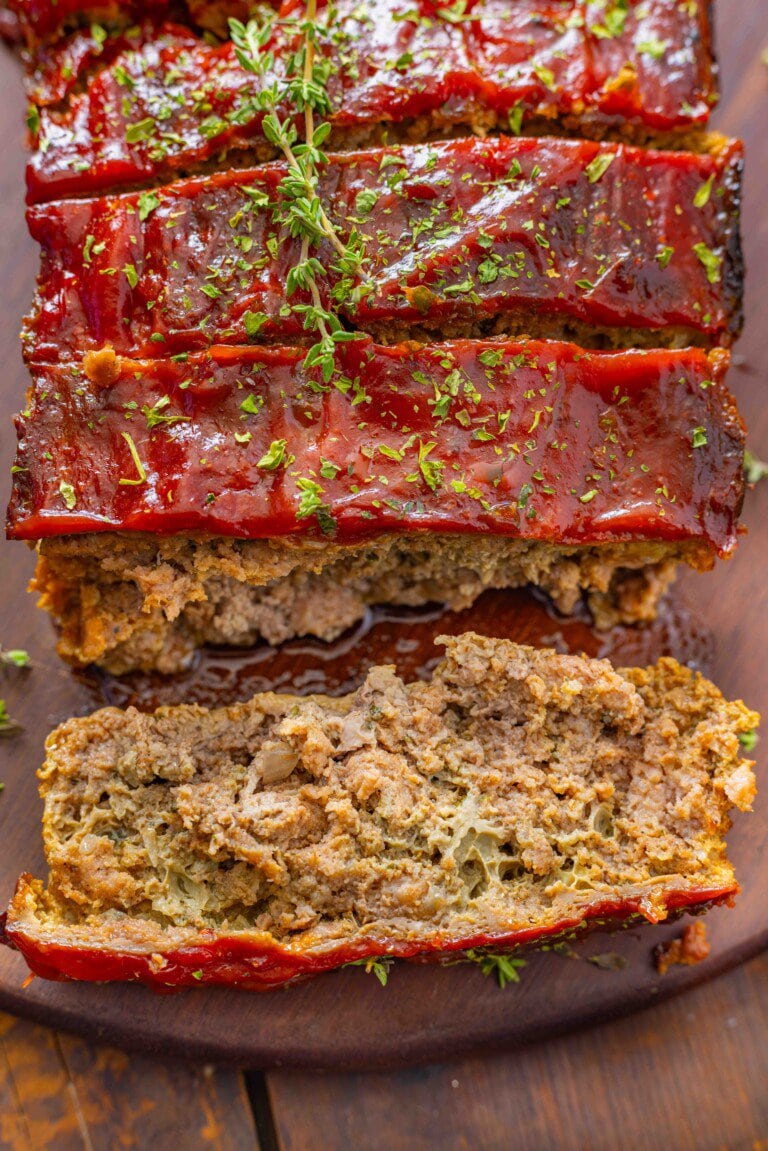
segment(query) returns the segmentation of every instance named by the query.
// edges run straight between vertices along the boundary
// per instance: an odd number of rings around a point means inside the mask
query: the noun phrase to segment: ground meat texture
[[[412,4],[410,0],[342,1],[336,4],[332,32],[320,50],[332,60],[329,90],[334,147],[358,146],[388,137],[415,139],[470,130],[482,135],[493,129],[542,133],[548,127],[601,138],[607,135],[664,145],[694,143],[716,100],[708,4],[630,3],[611,35],[606,36],[602,10],[584,0],[542,4],[534,0],[479,0],[467,20],[450,20],[441,4]],[[88,28],[53,50],[32,53],[35,151],[28,173],[30,199],[35,202],[171,178],[244,153],[261,160],[274,153],[261,132],[261,113],[253,111],[254,77],[239,65],[231,43],[214,44],[185,28],[148,21],[126,40],[125,22],[116,28],[117,46]],[[285,59],[296,47],[296,21],[304,14],[303,0],[286,0],[273,38],[274,72],[267,82],[282,83]]]
[[[705,550],[652,543],[599,548],[564,548],[496,537],[423,535],[389,536],[360,545],[297,545],[285,540],[253,541],[117,535],[52,538],[43,542],[33,587],[59,627],[59,654],[72,664],[96,663],[117,675],[136,670],[172,673],[188,665],[196,647],[206,644],[249,646],[261,639],[276,644],[298,635],[313,635],[329,641],[362,618],[368,605],[389,603],[410,606],[442,601],[456,611],[468,606],[486,589],[532,585],[545,591],[562,612],[572,613],[584,599],[599,627],[654,619],[658,601],[673,579],[679,560],[705,570],[712,560]]]
[[[280,949],[308,964],[338,965],[347,955],[440,953],[476,941],[530,940],[593,916],[601,906],[662,920],[671,908],[725,897],[736,890],[723,839],[731,806],[748,809],[755,790],[750,763],[741,759],[739,736],[754,729],[759,718],[739,703],[728,703],[711,683],[668,659],[649,669],[614,671],[609,664],[469,635],[442,640],[448,652],[429,683],[404,684],[389,667],[373,668],[358,691],[339,700],[267,695],[216,712],[188,705],[151,714],[110,709],[65,724],[49,737],[42,784],[48,888],[24,878],[10,909],[6,934],[44,974],[71,975],[66,956],[80,949],[109,960],[122,952],[154,960],[159,983],[168,964],[178,974],[180,949],[197,965],[200,943],[236,942],[253,958]]]
[[[318,192],[340,234],[360,233],[365,251],[361,299],[349,290],[337,305],[346,322],[389,343],[400,336],[511,334],[575,335],[586,346],[683,346],[730,340],[740,329],[742,268],[739,234],[741,144],[725,140],[713,156],[663,152],[561,139],[520,140],[494,138],[331,155]],[[37,297],[23,340],[30,362],[73,361],[108,344],[120,355],[146,357],[182,353],[220,343],[276,342],[306,339],[301,316],[290,310],[284,284],[300,258],[300,240],[290,238],[273,216],[286,166],[276,163],[249,170],[217,173],[146,193],[40,205],[29,211],[30,230],[43,249]],[[331,305],[340,284],[331,244],[325,241],[316,255],[329,274],[318,280],[325,307]]]

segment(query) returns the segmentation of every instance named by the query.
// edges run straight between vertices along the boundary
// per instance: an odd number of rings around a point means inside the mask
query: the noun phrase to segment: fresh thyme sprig
[[[336,258],[330,269],[339,277],[331,295],[336,301],[347,299],[365,289],[359,282],[364,256],[363,238],[355,228],[344,241],[325,210],[318,194],[320,171],[328,161],[322,147],[332,129],[328,122],[315,122],[331,110],[327,87],[331,66],[321,53],[321,30],[317,20],[317,0],[306,0],[305,17],[298,29],[302,40],[298,49],[286,57],[285,81],[267,81],[274,68],[274,56],[269,47],[277,23],[274,15],[262,24],[255,20],[244,23],[232,17],[229,23],[235,54],[242,67],[262,82],[262,88],[253,96],[246,115],[250,116],[254,110],[265,112],[261,127],[266,139],[285,156],[287,171],[279,186],[281,199],[275,216],[293,238],[301,239],[299,258],[286,277],[286,294],[292,297],[299,289],[308,293],[311,302],[293,305],[294,312],[302,317],[304,329],[316,333],[317,339],[307,352],[304,367],[320,366],[324,383],[331,381],[335,367],[335,351],[338,344],[359,338],[359,334],[345,330],[338,317],[324,305],[318,282],[328,273],[312,250],[325,240],[331,244]],[[283,116],[280,109],[287,106],[304,119],[304,135],[300,141],[293,111]]]
[[[349,962],[345,966],[350,967],[355,966],[364,968],[367,973],[374,974],[382,986],[387,986],[389,970],[392,965],[393,961],[392,957],[384,956],[378,956]]]
[[[500,988],[505,988],[509,983],[520,983],[519,969],[526,966],[525,960],[505,954],[497,954],[474,950],[469,950],[466,954],[467,959],[477,964],[485,976],[495,974]]]

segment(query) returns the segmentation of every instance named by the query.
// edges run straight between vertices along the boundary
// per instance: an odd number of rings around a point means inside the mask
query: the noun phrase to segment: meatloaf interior
[[[257,540],[110,533],[51,538],[40,542],[40,556],[33,586],[60,627],[59,654],[78,665],[94,662],[118,675],[134,670],[178,671],[188,663],[196,647],[206,644],[250,645],[260,639],[275,644],[301,634],[331,640],[362,618],[368,605],[388,603],[411,606],[443,601],[456,611],[469,606],[485,589],[534,585],[546,592],[560,611],[571,613],[584,599],[599,627],[652,620],[659,599],[673,579],[678,561],[703,570],[712,566],[712,554],[701,544],[642,542],[596,547],[568,547],[492,535],[443,535],[426,533],[384,536],[364,543],[341,545],[321,541]]]
[[[49,737],[42,783],[49,888],[24,878],[9,913],[7,933],[33,962],[36,948],[48,974],[66,974],[67,948],[151,957],[156,979],[178,948],[192,948],[186,961],[196,966],[195,942],[230,936],[249,940],[255,954],[269,946],[338,966],[342,949],[363,945],[375,954],[443,951],[468,940],[530,938],[588,918],[610,902],[658,921],[676,904],[694,904],[736,890],[724,843],[730,807],[749,808],[755,788],[750,763],[740,758],[740,739],[759,719],[740,703],[728,703],[710,682],[667,658],[651,669],[615,671],[607,662],[557,654],[470,634],[439,640],[448,648],[431,681],[405,685],[390,666],[373,668],[357,692],[341,699],[265,694],[226,709],[165,708],[152,715],[110,708],[64,724]]]

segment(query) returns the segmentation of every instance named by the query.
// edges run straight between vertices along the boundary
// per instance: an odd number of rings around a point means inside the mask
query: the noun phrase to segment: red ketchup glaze
[[[695,350],[597,353],[559,342],[466,341],[381,347],[364,338],[342,345],[331,384],[322,385],[316,369],[304,370],[300,348],[214,348],[182,362],[122,360],[115,383],[97,388],[76,367],[37,367],[28,409],[18,420],[19,445],[9,523],[9,536],[22,539],[113,529],[163,533],[204,532],[248,538],[324,535],[342,542],[388,531],[486,532],[573,544],[645,539],[697,541],[723,555],[733,549],[742,494],[743,426],[722,379],[727,355]]]
[[[673,890],[655,899],[652,905],[637,898],[586,902],[575,916],[544,927],[532,927],[491,935],[482,934],[456,939],[439,935],[404,942],[379,936],[309,952],[282,946],[269,936],[242,933],[237,935],[202,933],[188,946],[178,949],[143,951],[127,943],[121,950],[118,927],[110,944],[89,947],[65,942],[66,928],[61,934],[61,941],[41,939],[23,925],[24,876],[16,900],[20,901],[21,922],[15,923],[13,903],[4,926],[0,925],[0,940],[21,952],[33,973],[47,979],[90,981],[140,981],[160,991],[211,983],[264,991],[355,963],[384,956],[423,962],[459,962],[467,951],[485,947],[497,952],[535,945],[586,927],[620,923],[639,916],[655,924],[668,915],[731,901],[739,887]]]
[[[531,312],[592,325],[650,329],[678,325],[704,339],[729,338],[741,323],[739,200],[742,146],[734,141],[715,157],[554,138],[472,140],[333,155],[322,174],[320,194],[341,234],[362,233],[366,255],[362,300],[347,296],[335,304],[353,325],[472,322]],[[207,175],[143,193],[46,204],[28,210],[31,233],[43,248],[43,261],[35,308],[27,324],[26,355],[32,361],[66,360],[108,343],[122,354],[156,356],[224,343],[295,338],[302,322],[287,305],[303,301],[301,294],[287,300],[284,287],[289,269],[299,261],[299,247],[272,218],[283,164]],[[326,303],[337,280],[332,247],[325,240],[316,254],[329,276],[318,281]]]
[[[334,61],[328,86],[332,119],[341,139],[380,124],[435,116],[434,127],[444,133],[454,124],[520,128],[527,118],[564,119],[588,134],[629,125],[640,133],[679,132],[706,124],[715,98],[706,0],[695,0],[693,15],[689,5],[630,0],[629,8],[607,36],[603,9],[580,0],[469,0],[463,19],[445,16],[452,9],[433,0],[340,0],[325,53]],[[36,202],[169,177],[228,152],[263,144],[260,113],[252,104],[257,79],[241,67],[229,42],[211,44],[181,26],[168,24],[149,29],[118,54],[104,43],[102,65],[93,72],[94,48],[74,46],[71,39],[43,55],[30,87],[39,109],[33,132],[36,149],[28,171],[29,199]],[[286,0],[274,38],[275,78],[280,83],[304,7],[302,0]],[[71,97],[63,108],[52,106],[65,90]],[[73,35],[93,39],[89,30]]]
[[[34,48],[38,42],[60,34],[69,24],[138,19],[148,14],[164,16],[173,8],[173,0],[131,0],[127,3],[119,3],[115,0],[96,0],[92,3],[83,3],[79,0],[8,0],[6,6],[16,14],[24,31],[28,44]]]

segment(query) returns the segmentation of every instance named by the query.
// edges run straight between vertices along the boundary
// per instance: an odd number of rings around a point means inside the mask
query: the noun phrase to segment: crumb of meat
[[[706,933],[706,925],[702,922],[697,921],[685,927],[680,937],[659,945],[654,950],[654,962],[656,969],[661,976],[665,975],[670,967],[677,964],[688,966],[695,965],[705,960],[710,955],[710,946]]]
[[[88,380],[98,388],[102,389],[111,386],[120,376],[120,364],[114,349],[111,345],[106,345],[99,350],[87,352],[83,358],[83,370]]]
[[[171,673],[186,665],[196,647],[205,644],[251,645],[259,639],[278,644],[297,634],[333,639],[361,618],[369,605],[388,603],[410,606],[442,601],[457,611],[469,606],[486,589],[534,585],[548,594],[561,612],[571,613],[585,600],[598,627],[652,620],[658,602],[674,577],[677,562],[684,561],[701,570],[711,566],[711,555],[700,547],[661,543],[640,543],[568,548],[507,537],[422,534],[390,535],[350,546],[316,541],[256,540],[107,533],[42,540],[34,587],[60,627],[59,652],[68,661],[81,664],[95,662],[118,675],[134,669]]]
[[[13,929],[94,940],[131,940],[151,953],[193,933],[259,931],[303,951],[372,936],[388,940],[463,939],[579,920],[587,903],[628,901],[654,921],[665,916],[670,896],[734,888],[723,839],[729,825],[731,773],[752,768],[741,756],[740,733],[754,729],[759,719],[740,703],[730,703],[704,678],[668,658],[647,669],[614,670],[608,662],[563,655],[469,634],[439,639],[447,650],[431,681],[405,684],[390,667],[374,667],[356,693],[340,699],[262,694],[245,703],[210,712],[198,706],[166,707],[151,715],[109,708],[64,724],[49,737],[42,781],[45,850],[50,870],[48,888],[25,880],[9,913]]]

